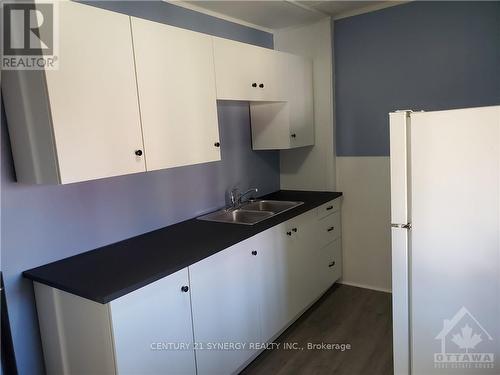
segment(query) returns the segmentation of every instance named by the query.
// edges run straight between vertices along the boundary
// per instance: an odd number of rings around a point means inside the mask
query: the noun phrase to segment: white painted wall
[[[280,155],[281,159],[281,189],[292,189],[322,191],[337,191],[335,165],[335,150],[332,77],[332,42],[331,21],[329,17],[309,25],[274,31],[274,45],[276,50],[284,51],[311,58],[313,62],[315,135],[315,146],[281,151]]]
[[[344,193],[342,208],[343,273],[342,283],[357,286],[386,291],[391,291],[391,243],[390,220],[390,157],[336,157],[338,189]]]

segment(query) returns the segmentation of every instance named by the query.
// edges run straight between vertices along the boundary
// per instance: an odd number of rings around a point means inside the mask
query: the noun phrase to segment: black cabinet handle
[[[294,133],[292,134],[291,135],[292,138],[296,138],[296,134]]]
[[[289,237],[290,235],[291,237],[292,233],[291,231],[287,231],[286,233]]]
[[[220,147],[220,142],[215,142],[214,145],[216,147]]]
[[[331,268],[332,267],[335,265],[335,261],[333,261],[327,266]]]
[[[140,156],[142,156],[143,152],[143,151],[139,149],[135,151],[135,155]]]
[[[264,84],[262,83],[260,84],[259,85],[260,88],[264,88]]]
[[[296,233],[298,230],[297,228],[292,228],[292,231]]]
[[[329,232],[333,231],[334,230],[334,226],[330,227],[326,230]]]
[[[326,209],[326,210],[330,210],[333,209],[333,206],[328,206]]]
[[[252,255],[256,256],[257,255],[257,251],[253,250],[255,251],[252,251]]]
[[[257,87],[257,83],[252,83],[251,87],[252,86],[253,87]]]
[[[189,291],[189,287],[187,286],[182,286],[181,289],[182,292],[188,292]]]

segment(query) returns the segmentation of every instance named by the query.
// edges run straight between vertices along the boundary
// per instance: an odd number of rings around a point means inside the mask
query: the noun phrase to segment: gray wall
[[[225,205],[225,192],[237,183],[243,188],[251,186],[259,187],[261,193],[271,192],[279,189],[279,155],[277,151],[257,152],[251,151],[251,141],[248,102],[219,102],[218,108],[222,161],[212,163],[105,179],[63,186],[35,186],[16,183],[4,111],[1,111],[1,258],[17,362],[21,374],[42,374],[44,370],[32,285],[20,275],[22,271],[184,220]],[[272,35],[160,2],[113,2],[105,6],[130,14],[216,35],[272,48],[273,42]]]
[[[398,109],[433,110],[500,104],[500,2],[414,2],[335,21],[334,34],[337,146],[337,156],[389,156],[388,112]]]

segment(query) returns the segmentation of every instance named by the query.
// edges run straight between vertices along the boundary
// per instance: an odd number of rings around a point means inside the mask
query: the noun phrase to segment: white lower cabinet
[[[197,346],[196,355],[198,375],[208,374],[212,375],[229,374],[236,372],[257,350],[248,348],[250,343],[260,342],[261,338],[259,311],[260,298],[257,287],[258,279],[258,257],[259,253],[257,236],[244,241],[199,262],[189,267],[191,285],[192,309],[195,340]]]
[[[109,304],[114,343],[116,370],[117,374],[139,374],[143,375],[174,374],[178,375],[195,373],[195,359],[193,347],[193,338],[188,273],[188,269],[183,269],[169,276],[117,299]]]
[[[272,340],[323,294],[341,276],[341,239],[335,236],[332,242],[332,232],[323,226],[332,222],[337,224],[339,212],[334,210],[324,217],[320,217],[321,210],[314,209],[258,234],[253,237],[201,261],[189,267],[191,287],[193,322],[198,374],[233,374],[242,369],[259,351],[251,346],[256,343],[264,343]],[[334,234],[340,236],[340,230],[336,230]]]
[[[179,375],[196,373],[191,314],[188,274],[186,268],[106,304],[102,304],[35,282],[35,294],[47,374],[92,374],[149,375],[166,374]]]
[[[309,211],[287,222],[286,221],[285,234],[288,240],[287,246],[288,270],[289,275],[288,280],[288,284],[290,291],[290,298],[288,315],[289,319],[293,319],[309,305],[313,301],[316,296],[314,292],[315,286],[314,278],[316,277],[316,272],[314,266],[313,258],[316,240],[314,237],[314,226],[317,220],[315,215],[317,211]]]
[[[260,234],[262,245],[259,249],[258,262],[258,284],[260,299],[260,311],[262,335],[262,340],[265,342],[271,339],[286,326],[292,318],[292,302],[294,290],[291,287],[291,273],[290,264],[291,260],[288,248],[290,240],[286,235],[286,223],[282,223]]]
[[[317,260],[317,269],[316,271],[319,277],[319,290],[324,291],[340,278],[341,274],[342,261],[341,248],[341,239],[338,238],[319,250]]]
[[[236,373],[249,363],[262,349],[255,346],[274,339],[325,292],[341,275],[340,201],[332,201],[264,231],[177,272],[105,304],[99,303],[35,282],[36,300],[47,372],[51,374],[118,374],[122,375],[173,374],[223,375]],[[336,229],[329,230],[332,224]]]

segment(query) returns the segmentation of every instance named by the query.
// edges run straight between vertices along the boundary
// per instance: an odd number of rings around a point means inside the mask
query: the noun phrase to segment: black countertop
[[[100,303],[104,304],[180,270],[265,230],[341,196],[340,192],[278,191],[259,198],[266,199],[304,201],[302,205],[251,226],[247,225],[213,222],[192,219],[93,250],[25,271],[23,275],[27,278]]]

